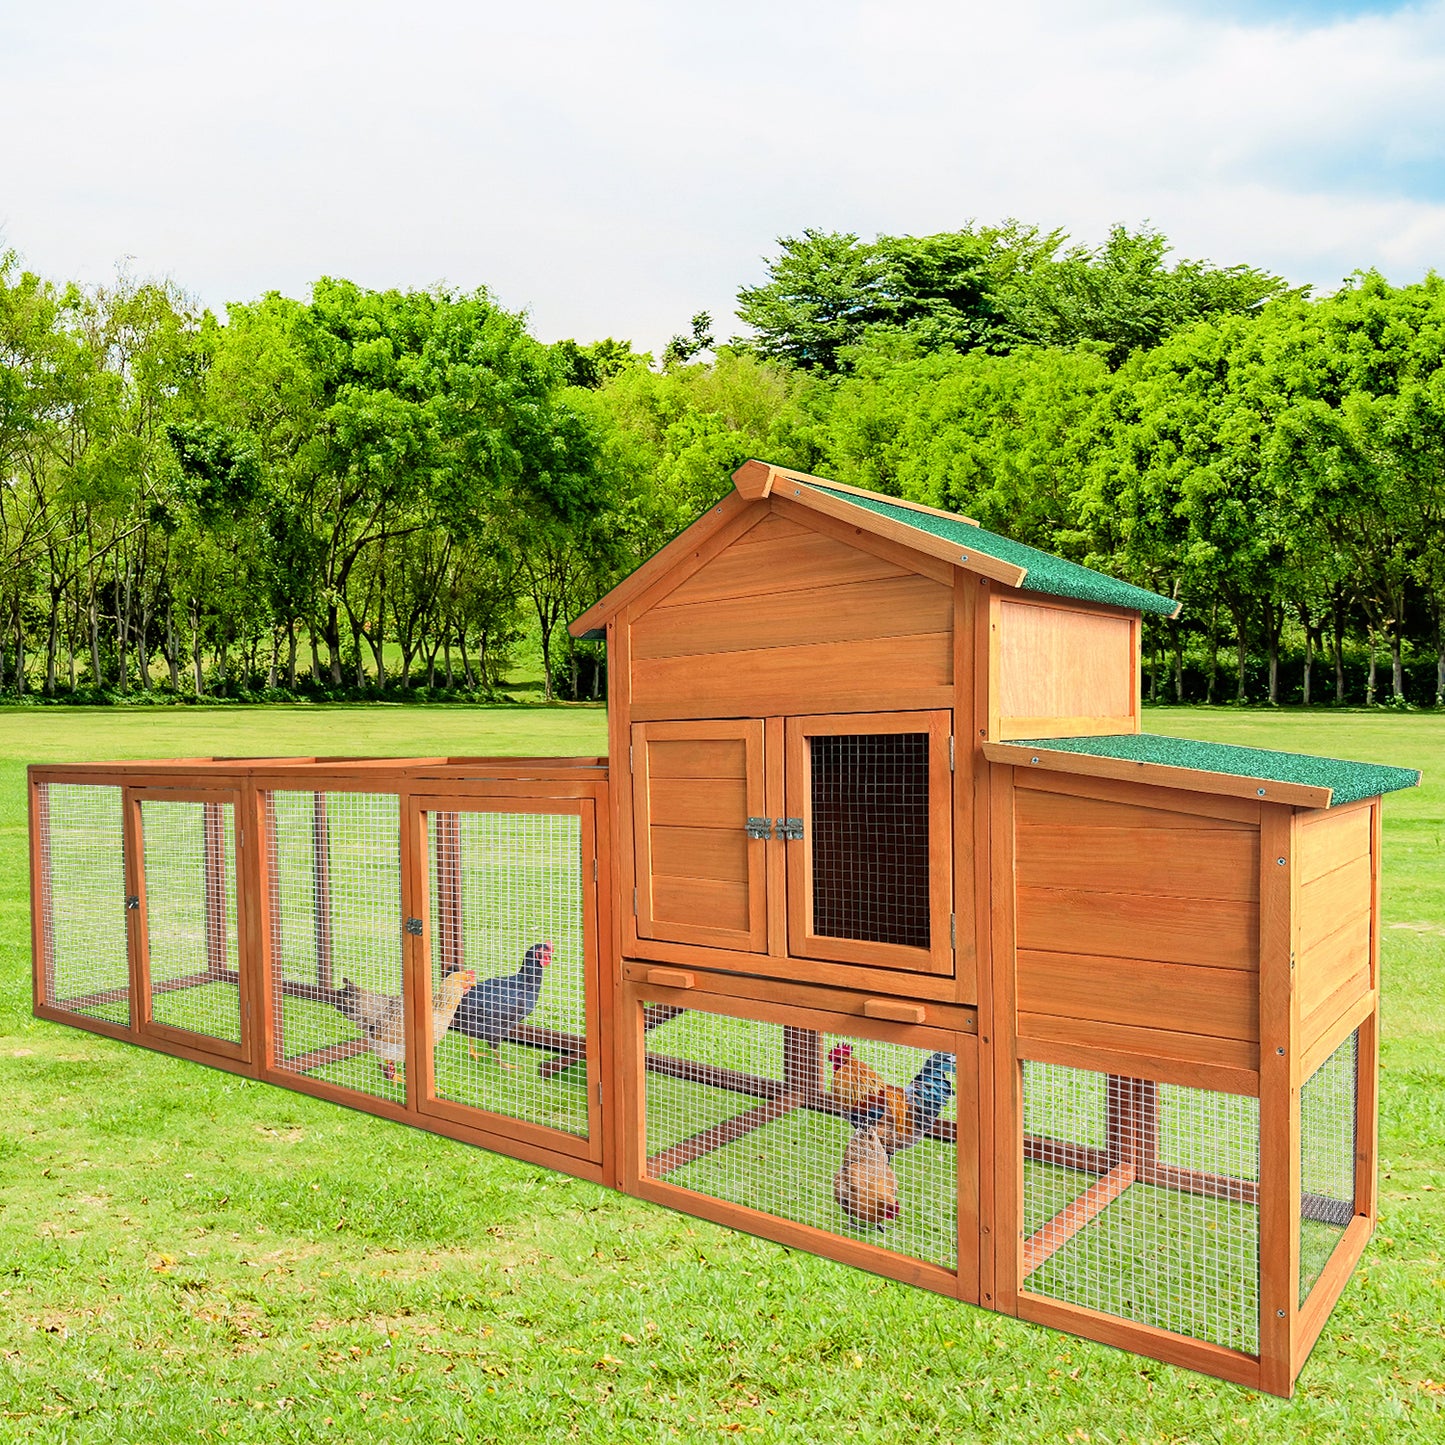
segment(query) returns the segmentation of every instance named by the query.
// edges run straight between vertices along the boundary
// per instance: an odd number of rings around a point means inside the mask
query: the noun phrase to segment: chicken
[[[834,1179],[834,1197],[853,1223],[860,1226],[872,1225],[880,1229],[899,1216],[898,1184],[875,1128],[869,1127],[856,1131],[846,1148],[841,1166]]]
[[[954,1091],[951,1079],[957,1069],[954,1055],[945,1051],[936,1051],[929,1056],[913,1080],[903,1091],[907,1104],[907,1127],[897,1132],[889,1125],[879,1125],[880,1141],[889,1157],[913,1145],[931,1128]]]
[[[550,943],[538,942],[527,949],[521,969],[516,974],[487,978],[476,984],[463,997],[449,1027],[475,1040],[481,1039],[490,1046],[503,1068],[513,1067],[501,1060],[499,1046],[534,1011],[539,998],[544,970],[552,961],[553,949]],[[475,1043],[468,1043],[472,1058],[477,1058]]]
[[[333,994],[332,1002],[362,1033],[371,1052],[376,1055],[385,1078],[396,1079],[398,1064],[404,1064],[406,1050],[405,1011],[402,997],[366,990],[345,977],[342,988]],[[448,1028],[461,1000],[476,981],[474,972],[464,970],[448,975],[432,1004],[432,1040]]]
[[[864,1061],[853,1056],[852,1045],[841,1041],[830,1050],[828,1058],[834,1070],[831,1086],[832,1097],[847,1110],[848,1118],[857,1130],[877,1125],[892,1136],[901,1137],[907,1133],[909,1122],[909,1103],[903,1089],[888,1083]]]

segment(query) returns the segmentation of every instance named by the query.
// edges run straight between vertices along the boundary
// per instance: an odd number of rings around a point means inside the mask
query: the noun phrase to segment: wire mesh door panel
[[[427,832],[429,996],[422,1017],[430,1054],[431,1083],[422,1108],[488,1130],[534,1139],[550,1149],[601,1157],[595,1115],[599,1063],[595,1009],[596,950],[594,805],[590,801],[471,799],[464,802],[424,799]]]
[[[932,712],[793,718],[786,725],[788,817],[778,820],[788,853],[788,925],[791,952],[803,956],[941,974],[953,973],[950,713]]]
[[[755,1219],[712,1211],[713,1216],[767,1235],[756,1215],[807,1227],[812,1239],[775,1236],[847,1257],[848,1249],[830,1249],[828,1240],[863,1245],[954,1274],[958,1265],[957,1057],[955,1036],[911,1031],[910,1039],[927,1038],[928,1046],[859,1036],[838,1016],[768,1010],[767,1019],[720,1012],[712,1000],[707,1008],[652,1004],[643,1008],[645,1139],[642,1179],[751,1212]],[[870,1265],[892,1273],[885,1258]]]
[[[123,790],[117,786],[39,782],[33,795],[35,833],[35,909],[41,1004],[114,1029],[131,1027],[131,975],[127,925]]]
[[[141,863],[140,924],[143,940],[144,1032],[172,1037],[192,1047],[243,1060],[250,1057],[240,970],[236,875],[236,802],[233,793],[209,794],[132,794],[138,813]]]
[[[1021,1290],[1252,1354],[1259,1348],[1259,1111],[1257,1098],[1027,1060],[1023,1063],[1023,1158]]]
[[[264,795],[269,892],[268,926],[273,1008],[270,1067],[283,1074],[401,1104],[406,1100],[407,1008],[404,990],[400,804],[396,794],[278,789]]]
[[[1300,1088],[1301,1193],[1299,1303],[1302,1307],[1355,1216],[1358,1107],[1359,1030],[1349,1034]]]

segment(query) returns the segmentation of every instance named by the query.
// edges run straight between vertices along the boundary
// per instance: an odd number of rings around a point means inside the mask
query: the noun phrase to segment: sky
[[[1445,266],[1445,0],[1408,4],[1250,0],[826,0],[534,0],[148,3],[0,0],[0,242],[45,276],[101,283],[121,264],[140,277],[169,277],[213,309],[275,289],[301,298],[318,275],[346,276],[368,287],[485,286],[506,307],[525,310],[542,339],[618,337],[654,352],[705,308],[720,340],[742,329],[732,314],[738,287],[761,282],[778,238],[810,229],[918,235],[1015,217],[1096,245],[1115,221],[1162,229],[1182,257],[1255,264],[1328,292],[1356,269],[1374,266],[1399,283]]]

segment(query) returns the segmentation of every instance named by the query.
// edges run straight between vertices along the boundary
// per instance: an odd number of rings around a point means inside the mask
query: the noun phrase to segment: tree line
[[[128,278],[93,288],[49,282],[0,252],[0,690],[50,697],[493,694],[525,635],[539,639],[548,695],[599,696],[605,683],[598,647],[569,640],[564,622],[716,500],[749,455],[966,513],[999,531],[1181,599],[1180,621],[1146,626],[1148,688],[1158,698],[1441,702],[1445,690],[1445,291],[1435,276],[1401,287],[1364,272],[1322,299],[1255,268],[1175,260],[1158,232],[1115,228],[1100,247],[1073,246],[1063,234],[1011,223],[921,238],[808,233],[780,240],[761,284],[740,289],[737,314],[752,334],[720,345],[704,312],[654,360],[622,340],[545,345],[485,291],[376,291],[322,278],[304,302],[272,293],[214,317],[172,285]]]

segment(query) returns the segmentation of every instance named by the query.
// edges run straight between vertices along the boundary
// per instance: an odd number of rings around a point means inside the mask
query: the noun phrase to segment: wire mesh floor
[[[1023,1287],[1028,1291],[1249,1353],[1258,1351],[1259,1281],[1258,1204],[1258,1101],[1252,1098],[1035,1062],[1024,1062]]]
[[[673,1016],[671,1010],[651,1010],[646,1037],[646,1142],[650,1177],[838,1235],[856,1238],[951,1270],[957,1264],[957,1193],[955,1059],[948,1053],[691,1010]]]

